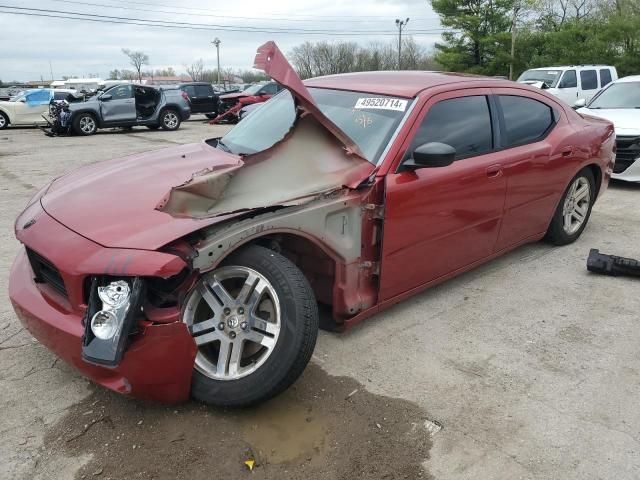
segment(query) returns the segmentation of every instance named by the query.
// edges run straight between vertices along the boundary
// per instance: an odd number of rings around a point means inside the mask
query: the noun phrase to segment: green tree
[[[442,25],[450,30],[442,34],[444,43],[437,43],[435,61],[448,70],[494,75],[506,75],[510,61],[511,36],[510,31],[515,0],[430,0],[434,11],[439,14]]]

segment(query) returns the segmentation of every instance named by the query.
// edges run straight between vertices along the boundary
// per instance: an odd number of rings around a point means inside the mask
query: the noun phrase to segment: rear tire
[[[269,249],[253,245],[236,252],[213,272],[203,275],[194,289],[187,297],[181,318],[192,331],[194,325],[201,330],[193,335],[199,346],[192,379],[192,394],[195,399],[215,406],[244,407],[264,401],[282,392],[298,378],[310,360],[318,335],[318,311],[313,291],[301,271],[287,258]],[[241,301],[245,290],[247,302]],[[221,365],[222,351],[226,352]]]
[[[80,135],[87,136],[95,134],[97,130],[97,123],[96,119],[94,115],[90,113],[81,113],[74,119],[73,124],[73,128],[76,133]]]
[[[6,129],[9,125],[9,119],[7,115],[5,113],[1,112],[0,113],[0,130]]]
[[[171,109],[167,109],[160,113],[160,125],[162,129],[169,131],[175,131],[180,127],[181,121],[179,113],[175,110]]]
[[[559,246],[571,243],[578,239],[586,227],[588,222],[595,199],[595,182],[593,174],[589,168],[585,168],[579,172],[571,181],[560,201],[545,237],[551,243]]]

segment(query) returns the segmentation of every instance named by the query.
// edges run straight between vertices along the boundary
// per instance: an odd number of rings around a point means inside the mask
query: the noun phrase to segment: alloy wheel
[[[177,115],[173,112],[167,112],[164,116],[164,123],[167,128],[172,129],[176,128],[178,124],[178,119]]]
[[[80,119],[79,126],[83,133],[88,134],[92,133],[96,129],[96,125],[95,121],[92,117],[88,116],[84,116]]]
[[[4,128],[6,125],[6,117],[5,119],[4,115],[0,114],[0,128]]]
[[[581,176],[575,179],[566,195],[563,207],[563,227],[566,233],[570,235],[574,234],[582,227],[586,220],[588,214],[591,201],[591,187],[587,177]]]
[[[265,277],[251,268],[240,266],[225,266],[203,276],[187,299],[183,312],[183,322],[186,323],[198,347],[195,363],[196,370],[214,380],[235,380],[249,375],[262,366],[272,353],[276,345],[281,328],[280,305],[275,289]]]

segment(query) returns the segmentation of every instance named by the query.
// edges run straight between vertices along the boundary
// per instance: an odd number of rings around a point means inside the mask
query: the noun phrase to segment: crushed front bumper
[[[66,295],[45,284],[35,282],[33,270],[25,249],[21,249],[11,269],[9,284],[9,294],[14,310],[24,326],[39,342],[91,380],[112,390],[138,398],[172,403],[186,401],[189,397],[192,371],[197,348],[185,325],[178,321],[166,323],[139,322],[121,361],[114,369],[87,363],[82,357],[83,316],[87,306],[83,301],[83,279],[92,274],[103,274],[105,269],[99,270],[99,264],[109,265],[118,249],[104,248],[70,231],[40,210],[36,222],[27,230],[17,232],[20,240],[46,258],[58,268],[67,290]],[[184,265],[176,261],[174,265],[160,265],[172,256],[158,252],[137,250],[128,252],[130,257],[127,275],[145,276],[144,271],[168,274]]]

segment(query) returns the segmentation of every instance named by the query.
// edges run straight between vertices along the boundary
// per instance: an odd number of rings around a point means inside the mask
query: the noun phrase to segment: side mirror
[[[429,142],[419,146],[412,152],[412,157],[408,159],[402,164],[405,169],[431,168],[444,167],[453,163],[456,155],[456,149],[447,144],[436,142]]]
[[[575,109],[581,108],[586,106],[586,99],[582,98],[581,99],[577,99],[573,106],[574,110]]]
[[[102,94],[104,95],[100,96],[100,100],[104,101],[108,101],[112,99],[112,95],[110,94]]]

